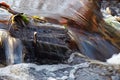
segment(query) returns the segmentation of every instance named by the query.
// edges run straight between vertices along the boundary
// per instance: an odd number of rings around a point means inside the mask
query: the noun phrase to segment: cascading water
[[[76,32],[77,33],[71,33],[71,36],[72,34],[77,42],[77,44],[80,44],[78,46],[81,52],[82,53],[87,56],[93,59],[97,59],[103,61],[107,61],[105,60],[109,58],[114,54],[119,53],[119,49],[118,49],[108,41],[103,38],[103,37],[98,34],[94,33],[95,34],[88,33],[90,32],[85,32],[81,31],[81,34]],[[75,31],[77,31],[76,29]]]
[[[2,44],[1,47],[4,47],[5,51],[6,63],[9,64],[13,64],[22,63],[23,58],[22,53],[22,45],[20,40],[18,39],[16,39],[10,36],[8,32],[6,30],[0,29],[0,43]],[[4,54],[5,53],[0,53],[0,54]]]
[[[64,17],[68,17],[76,21],[79,20],[83,19],[78,15],[82,15],[83,17],[83,14],[89,9],[84,10],[83,7],[84,6],[88,3],[90,2],[87,0],[35,0],[37,1],[31,0],[12,0],[11,3],[12,8],[18,11],[24,12],[24,13],[32,15],[44,16],[49,17],[55,17],[53,18],[62,17],[60,16]],[[8,2],[10,1],[5,0]],[[90,5],[89,7],[91,7]]]
[[[92,1],[86,0],[35,0],[12,0],[11,3],[12,8],[16,10],[17,11],[25,13],[30,15],[34,15],[43,16],[56,19],[61,19],[59,18],[64,17],[75,22],[75,23],[79,25],[75,25],[71,22],[72,24],[68,25],[71,27],[67,28],[72,32],[71,34],[74,38],[78,45],[81,52],[82,53],[94,59],[96,59],[104,61],[108,58],[112,56],[112,54],[118,53],[119,51],[120,50],[116,47],[109,41],[103,38],[103,36],[95,32],[99,31],[98,30],[99,25],[98,27],[97,21],[94,20],[97,18],[96,14],[95,14],[98,7],[94,7],[97,6],[93,4]],[[99,16],[102,14],[98,14]],[[101,19],[97,20],[100,21]],[[8,0],[4,0],[6,1]],[[87,5],[88,4],[90,5]]]
[[[52,63],[52,65],[48,65],[52,61],[47,58],[59,58],[55,56],[64,56],[64,52],[68,51],[64,48],[66,44],[60,47],[59,44],[63,44],[61,42],[64,38],[69,44],[69,36],[67,41],[65,36],[63,36],[63,30],[67,31],[64,29],[57,30],[59,29],[53,28],[56,30],[51,30],[54,29],[50,27],[57,26],[50,23],[49,22],[44,24],[37,26],[32,26],[32,29],[30,26],[26,28],[20,27],[20,30],[14,30],[12,26],[10,30],[11,31],[11,35],[10,37],[9,33],[5,30],[0,29],[0,61],[1,59],[1,54],[5,53],[8,65],[9,64],[19,63],[22,62],[23,57],[21,57],[22,55],[22,47],[23,49],[23,53],[28,54],[27,59],[33,58],[37,58],[44,61],[43,58],[46,58],[47,65],[46,65],[34,65],[38,63],[36,61],[35,64],[31,64],[32,60],[31,62],[28,60],[30,63],[24,63],[16,65],[8,66],[4,68],[0,68],[0,80],[53,80],[104,80],[118,80],[120,79],[120,75],[119,66],[113,65],[109,65],[105,63],[94,60],[89,59],[81,54],[74,51],[73,52],[68,61],[68,63],[64,64],[63,65],[60,61],[59,64],[55,65]],[[68,22],[67,27],[68,26],[69,35],[72,37],[73,41],[76,41],[80,51],[85,55],[91,58],[100,60],[105,61],[105,59],[110,57],[113,53],[118,53],[120,50],[104,36],[99,33],[97,33],[96,28],[97,27],[93,27],[92,22],[97,23],[97,22],[93,19],[97,17],[95,16],[92,19],[89,17],[93,17],[90,13],[90,16],[88,8],[83,9],[86,5],[89,7],[89,5],[88,5],[83,2],[92,1],[98,1],[96,0],[4,0],[11,4],[12,8],[16,9],[16,11],[20,11],[27,14],[32,15],[46,16],[50,18],[58,19],[61,16],[67,18],[68,20],[72,20],[73,21]],[[113,56],[113,59],[109,59],[108,62],[109,62],[120,64],[118,59],[119,59],[120,54]],[[0,23],[0,28],[3,28]],[[90,7],[93,11],[95,9]],[[98,26],[95,23],[94,26]],[[53,42],[50,45],[49,42]],[[71,48],[74,45],[70,45]],[[44,54],[38,54],[39,53],[43,52],[42,53]],[[60,31],[62,31],[62,36]],[[49,38],[44,38],[47,36]],[[47,53],[49,55],[46,55],[46,51]],[[77,8],[77,7],[81,9],[77,9]],[[76,23],[78,24],[80,25],[76,25]],[[37,53],[37,55],[33,54]],[[5,50],[2,49],[5,48]],[[50,56],[53,55],[53,57]],[[111,0],[106,0],[109,1]],[[23,35],[18,35],[21,34]],[[41,42],[38,41],[40,40]],[[60,52],[57,51],[59,50]],[[57,53],[58,55],[55,54]]]

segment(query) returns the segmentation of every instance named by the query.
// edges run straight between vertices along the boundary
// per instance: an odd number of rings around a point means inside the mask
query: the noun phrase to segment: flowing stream
[[[58,19],[62,16],[70,19],[76,22],[77,23],[83,25],[78,27],[82,27],[85,26],[90,27],[91,25],[91,23],[87,22],[91,20],[90,16],[92,16],[90,13],[87,17],[86,15],[88,14],[87,11],[89,11],[90,8],[93,8],[93,6],[92,4],[85,8],[82,7],[89,3],[89,0],[8,0],[3,0],[5,1],[11,5],[12,9],[31,15],[35,15],[48,17]],[[115,54],[119,52],[119,49],[117,48],[110,42],[105,39],[100,35],[96,33],[91,33],[84,30],[78,30],[78,28],[76,29],[71,29],[71,34],[75,40],[76,40],[80,50],[80,52],[87,56],[91,58],[96,59],[103,61],[107,61],[105,60],[109,58],[114,54]],[[7,62],[10,63],[18,63],[22,62],[22,58],[21,60],[22,54],[22,46],[20,40],[12,38],[9,36],[8,36],[5,41],[6,52]],[[10,56],[10,59],[7,57]],[[3,13],[5,12],[1,12],[1,14]]]
[[[0,30],[0,43],[2,44],[1,47],[3,47],[5,49],[6,63],[9,64],[13,64],[22,63],[23,58],[22,57],[22,44],[20,40],[18,39],[16,39],[10,36],[8,32],[8,31],[1,29]],[[0,53],[0,54],[4,54],[5,53]]]
[[[67,28],[68,29],[68,33],[73,40],[77,43],[77,48],[79,48],[78,52],[73,51],[72,56],[71,54],[69,60],[68,58],[68,63],[63,64],[63,63],[54,64],[50,65],[48,64],[53,61],[48,59],[51,55],[50,52],[56,52],[52,54],[55,55],[58,53],[58,56],[62,54],[64,58],[64,52],[67,51],[64,45],[60,47],[62,47],[62,48],[54,46],[54,44],[59,44],[63,42],[61,42],[56,40],[59,34],[52,35],[47,34],[51,32],[51,28],[48,28],[45,27],[61,27],[61,26],[60,24],[56,24],[50,23],[44,24],[40,23],[42,27],[46,28],[45,30],[39,30],[40,27],[36,28],[31,28],[31,33],[29,30],[27,31],[23,28],[24,29],[20,31],[16,31],[17,34],[21,33],[23,35],[19,35],[16,37],[21,36],[26,39],[12,37],[14,36],[11,34],[13,33],[9,33],[5,26],[7,26],[0,23],[0,66],[1,68],[1,62],[3,62],[3,56],[5,57],[5,61],[6,65],[10,65],[10,66],[5,67],[0,69],[0,80],[53,80],[110,80],[120,80],[120,76],[119,65],[110,65],[101,61],[106,61],[106,59],[108,63],[116,64],[120,64],[120,50],[102,35],[99,33],[93,31],[97,29],[94,27],[91,21],[96,21],[93,19],[97,16],[91,19],[92,14],[93,10],[90,15],[89,13],[89,9],[95,10],[94,9],[93,4],[89,5],[88,5],[89,1],[98,1],[96,0],[1,0],[6,2],[15,10],[30,15],[34,15],[43,16],[57,20],[60,20],[62,16],[63,17],[64,17],[71,21]],[[29,59],[34,57],[36,60],[35,52],[40,53],[42,50],[46,52],[50,55],[43,55],[46,60],[47,64],[43,65],[35,65],[38,63],[32,64],[30,64],[34,62],[26,63],[21,63],[24,62],[23,58],[23,54],[30,54],[26,57]],[[32,39],[31,38],[30,34],[33,35],[37,32],[35,31],[40,31],[36,35],[41,37],[42,35],[41,41],[43,41],[42,44],[37,44],[37,46],[36,46],[37,40],[34,41],[36,42],[29,41],[28,38]],[[0,19],[8,20],[8,19],[11,15],[3,9],[0,9]],[[46,41],[47,44],[49,44],[49,42],[54,42],[50,45],[45,45],[44,42]],[[88,58],[90,58],[100,60],[102,60],[100,61],[92,60]],[[55,33],[59,32],[59,30],[55,28]],[[46,35],[49,37],[54,37],[49,39],[49,38],[45,39]],[[38,53],[37,57],[41,60],[44,59],[39,57]],[[42,49],[40,50],[36,48],[38,46]],[[62,39],[67,39],[62,35],[59,36],[63,36]],[[54,56],[51,58],[58,58],[58,57]],[[84,8],[83,6],[87,6],[88,7]],[[62,26],[64,29],[65,27],[62,24]],[[34,38],[38,39],[38,36]],[[113,56],[111,59],[107,59]],[[39,33],[43,33],[44,35],[43,35]],[[17,65],[12,65],[10,64],[15,64]],[[28,37],[23,37],[23,36],[27,36]],[[81,55],[84,54],[85,56]],[[106,0],[109,1],[111,0]],[[78,24],[80,25],[75,25]],[[94,25],[97,26],[96,24]],[[60,52],[57,51],[59,50]]]

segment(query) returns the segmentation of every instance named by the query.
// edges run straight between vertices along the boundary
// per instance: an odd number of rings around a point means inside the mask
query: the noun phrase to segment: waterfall
[[[5,49],[4,48],[5,52],[6,62],[8,64],[12,64],[21,63],[22,61],[22,44],[20,40],[18,39],[16,39],[10,36],[8,32],[6,30],[0,29],[0,42]]]
[[[105,61],[109,58],[114,54],[115,54],[119,53],[119,49],[118,49],[108,41],[103,38],[103,37],[98,34],[95,33],[93,34],[90,33],[85,31],[81,31],[80,33],[80,30],[78,34],[78,30],[72,30],[77,33],[73,33],[71,30],[70,33],[73,37],[74,35],[74,38],[77,43],[78,44],[80,44],[78,46],[82,54],[83,54],[89,57],[89,58],[96,59],[101,61]]]
[[[76,30],[73,31],[73,28],[71,31],[74,35],[71,36],[74,37],[78,45],[81,52],[89,57],[96,59],[98,59],[104,61],[108,58],[112,56],[112,54],[118,53],[119,51],[119,49],[114,46],[111,42],[105,39],[101,35],[96,33],[92,33],[92,29],[98,31],[98,27],[100,26],[96,25],[99,23],[96,20],[97,15],[99,15],[100,14],[95,15],[94,13],[95,11],[93,10],[97,10],[94,4],[89,3],[94,0],[11,0],[11,2],[7,0],[3,0],[5,1],[9,3],[11,3],[10,4],[14,10],[25,13],[31,15],[43,16],[51,18],[53,18],[57,19],[62,16],[63,17],[67,18],[74,21],[79,24],[80,24],[80,26],[72,24],[70,25],[76,29]],[[19,40],[9,37],[8,37],[6,41],[5,48],[6,46],[6,55],[9,56],[11,52],[12,54],[10,58],[11,59],[12,59],[11,63],[16,63],[17,60],[13,58],[13,54],[15,54],[14,56],[19,55],[22,53],[18,50],[22,49],[21,44],[20,46],[21,42]],[[101,19],[97,20],[100,21]],[[91,31],[91,33],[88,32]],[[81,29],[81,33],[80,31]],[[88,4],[90,5],[87,5]],[[81,28],[82,27],[84,28]],[[16,51],[17,50],[19,51]]]

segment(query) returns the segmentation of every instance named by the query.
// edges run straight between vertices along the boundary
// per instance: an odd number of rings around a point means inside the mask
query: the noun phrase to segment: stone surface
[[[29,64],[23,63],[15,65],[11,65],[4,68],[0,68],[0,80],[118,80],[120,79],[120,75],[119,68],[118,66],[117,68],[111,65],[108,65],[108,64],[97,61],[91,60],[84,58],[83,59],[87,61],[85,62],[81,62],[78,64],[74,64],[74,65],[70,63],[71,64],[65,64],[49,65],[39,65],[33,64],[27,63]],[[80,60],[82,56],[81,57],[79,56]]]
[[[0,80],[120,80],[120,66],[118,65],[112,65],[98,61],[89,59],[89,58],[82,55],[82,54],[75,52],[77,53],[72,53],[69,59],[68,58],[67,64],[61,64],[47,65],[39,65],[27,63],[23,63],[14,65],[10,65],[6,67],[2,68],[0,68]]]

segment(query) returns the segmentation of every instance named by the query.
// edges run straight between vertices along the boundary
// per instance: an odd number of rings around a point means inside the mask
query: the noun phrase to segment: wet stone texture
[[[23,63],[14,65],[10,65],[6,67],[2,68],[0,68],[0,80],[120,80],[120,66],[116,65],[110,65],[106,63],[101,62],[94,60],[89,59],[89,58],[84,56],[81,54],[74,51],[73,52],[75,53],[72,53],[72,50],[74,50],[74,49],[70,49],[69,44],[70,37],[67,33],[66,29],[54,28],[48,27],[50,28],[44,26],[37,28],[28,28],[25,30],[23,29],[11,31],[11,35],[14,37],[19,38],[21,39],[24,46],[23,48],[24,58],[25,62],[29,62],[27,63]],[[35,43],[34,40],[34,32],[37,32],[37,40]],[[41,65],[31,64],[34,63],[47,64],[45,65]],[[4,53],[4,51],[1,47],[0,53]],[[4,55],[0,55],[0,60],[2,57]],[[37,50],[39,46],[40,51],[37,51]],[[29,47],[29,46],[33,46],[34,47]],[[3,59],[2,61],[0,61],[2,63]],[[63,62],[61,61],[64,60]],[[64,63],[66,62],[67,64]],[[55,64],[52,63],[57,63]]]
[[[84,61],[86,61],[86,62],[82,62],[78,64],[70,64],[72,63],[66,64],[49,65],[42,65],[30,64],[20,63],[22,64],[12,65],[4,68],[0,68],[0,80],[119,80],[120,78],[119,66],[117,67],[111,66],[113,65],[108,65],[108,64],[92,60],[91,60],[84,58]],[[79,56],[80,59],[84,57],[83,56]],[[74,59],[73,61],[75,61]]]
[[[31,63],[42,64],[51,64],[62,63],[66,63],[67,60],[72,52],[77,50],[76,45],[75,48],[71,48],[70,45],[71,47],[71,42],[72,40],[68,33],[68,31],[64,26],[48,23],[35,23],[39,25],[35,25],[31,24],[25,27],[18,27],[18,24],[17,27],[14,25],[13,25],[10,27],[12,28],[6,26],[5,29],[8,30],[8,28],[10,29],[9,32],[10,32],[10,36],[11,36],[18,39],[19,38],[22,42],[23,49],[22,50],[23,58],[23,62]],[[2,55],[5,54],[4,50],[4,46],[3,48],[0,48],[1,53],[2,53],[0,58],[2,58],[1,61],[3,61],[5,60],[5,55]],[[2,62],[0,63],[3,64]],[[3,58],[4,60],[2,60]]]
[[[0,68],[0,80],[120,80],[120,75],[119,66],[107,65],[109,64],[101,62],[94,60],[92,60],[87,57],[86,57],[79,53],[74,51],[74,53],[73,53],[70,51],[71,54],[69,54],[69,50],[73,50],[68,47],[68,41],[66,43],[64,43],[64,48],[63,45],[64,39],[65,39],[67,38],[62,39],[62,37],[67,36],[68,40],[69,40],[70,35],[67,35],[67,31],[64,29],[60,30],[62,29],[52,28],[43,27],[41,28],[40,28],[42,32],[40,32],[37,28],[36,31],[40,34],[37,38],[41,37],[40,41],[38,38],[37,42],[37,45],[35,45],[34,38],[33,39],[34,30],[30,30],[32,32],[30,33],[29,33],[29,29],[33,29],[31,28],[27,29],[28,31],[22,31],[26,33],[22,35],[22,38],[20,35],[16,36],[16,34],[23,34],[19,32],[21,32],[21,28],[20,30],[15,30],[13,35],[11,31],[11,35],[13,36],[21,39],[24,45],[23,53],[25,54],[25,62],[28,62],[14,65],[10,65],[6,67],[2,68]],[[57,29],[58,32],[55,33],[59,35],[54,35],[57,37],[54,41],[48,41],[50,39],[55,36],[47,36],[45,31],[48,31],[48,35],[49,34],[53,34],[55,30],[53,29]],[[39,47],[40,50],[40,52],[36,52],[36,48]],[[40,65],[32,64],[32,63],[43,64],[48,64],[46,65]],[[42,40],[42,35],[44,35],[43,38],[44,36],[46,40]],[[62,44],[58,41],[58,43],[57,40],[61,40],[60,39],[62,40]],[[52,52],[52,46],[54,49],[55,51]],[[27,36],[27,37],[28,38],[24,38],[24,36]],[[68,55],[66,59],[65,55]],[[66,61],[64,62],[60,61],[62,60]],[[64,36],[60,36],[61,34],[64,35]],[[40,46],[44,47],[45,48],[41,48]],[[30,47],[30,46],[34,46],[35,47]],[[54,52],[57,51],[57,50],[60,52]],[[52,31],[49,32],[49,29],[50,30]],[[32,36],[28,36],[26,35],[30,35]],[[59,39],[58,37],[60,37],[61,38]],[[54,64],[52,63],[56,63],[57,64]],[[59,47],[61,49],[58,49]],[[46,51],[44,52],[41,51]],[[41,52],[43,53],[42,55]],[[38,53],[40,54],[35,54]],[[55,41],[57,43],[54,42]],[[57,48],[56,50],[55,49],[56,48]],[[49,50],[47,49],[51,49]],[[62,53],[61,51],[62,49]],[[29,63],[30,61],[31,63]],[[45,34],[42,34],[43,33]],[[49,44],[49,47],[48,46]],[[51,51],[51,54],[50,52]],[[51,65],[48,65],[49,64]]]
[[[69,44],[71,40],[70,36],[68,35],[68,31],[66,29],[62,28],[59,28],[63,26],[56,25],[54,25],[59,27],[49,26],[48,23],[46,27],[45,24],[40,25],[38,26],[34,26],[16,30],[13,30],[13,26],[10,31],[10,32],[13,37],[18,38],[22,41],[24,47],[23,50],[23,54],[25,54],[24,59],[25,62],[33,62],[39,64],[48,64],[59,63],[63,62],[67,59],[68,59],[71,53],[72,49],[69,48]]]

